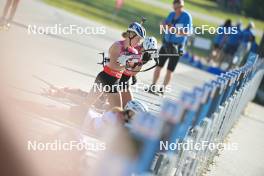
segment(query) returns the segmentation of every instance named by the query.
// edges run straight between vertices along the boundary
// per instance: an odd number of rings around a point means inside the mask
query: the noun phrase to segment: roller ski
[[[85,100],[88,94],[89,93],[80,89],[65,87],[60,87],[56,86],[49,82],[39,77],[40,76],[33,75],[34,78],[42,82],[48,86],[47,88],[43,88],[41,94],[43,96],[53,99],[69,103],[73,105],[77,105],[81,106]],[[102,95],[96,102],[92,107],[96,112],[102,113],[107,109],[109,109],[109,103],[107,100],[107,99],[106,95]]]
[[[51,83],[39,77],[40,76],[33,75],[33,79],[34,78],[39,81],[43,83],[48,87],[46,88],[42,88],[40,95],[61,103],[72,106],[72,105],[76,105],[78,104],[74,102],[67,98],[67,92],[68,88],[63,87],[59,87],[55,86]]]
[[[37,80],[42,82],[48,86],[48,88],[42,88],[42,90],[41,95],[51,97],[57,98],[61,98],[64,97],[63,91],[64,93],[63,89],[64,89],[66,88],[61,88],[56,86],[45,80],[39,77],[40,76],[33,75],[33,79],[34,78]]]

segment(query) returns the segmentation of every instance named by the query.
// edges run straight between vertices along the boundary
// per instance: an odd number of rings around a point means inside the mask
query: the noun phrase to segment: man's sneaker
[[[164,94],[164,89],[165,88],[161,87],[158,92],[162,97]]]
[[[157,88],[155,84],[151,84],[148,88],[145,89],[146,92],[159,96],[159,94],[157,90]]]
[[[157,86],[153,84],[151,84],[148,90],[150,93],[155,93],[157,90]]]

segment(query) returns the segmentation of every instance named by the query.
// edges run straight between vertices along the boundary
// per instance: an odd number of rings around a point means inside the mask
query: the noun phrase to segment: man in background
[[[234,59],[233,61],[235,65],[240,66],[241,66],[244,60],[245,55],[250,51],[251,45],[255,35],[253,30],[255,26],[253,22],[251,20],[248,25],[242,32],[242,37],[241,42],[235,54]]]
[[[163,23],[163,26],[169,28],[174,27],[176,30],[176,34],[174,33],[166,32],[164,35],[162,48],[161,46],[159,53],[162,54],[167,54],[172,56],[160,56],[159,59],[159,63],[154,72],[152,84],[148,90],[150,93],[159,94],[163,95],[166,87],[170,82],[172,78],[172,75],[176,67],[180,57],[183,53],[184,51],[184,47],[187,39],[187,35],[190,34],[190,30],[192,26],[192,18],[190,14],[183,9],[184,7],[184,1],[182,0],[174,0],[173,3],[173,7],[174,11],[170,13],[166,19]],[[160,88],[161,89],[157,90],[156,85],[157,82],[160,76],[160,72],[168,59],[169,61],[165,78],[163,84]]]

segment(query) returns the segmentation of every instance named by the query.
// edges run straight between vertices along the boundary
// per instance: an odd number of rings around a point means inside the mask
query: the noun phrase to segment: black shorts
[[[129,88],[129,80],[131,77],[132,76],[128,76],[123,74],[119,82],[119,84],[123,90],[125,90]]]
[[[169,59],[169,63],[168,64],[167,69],[173,72],[175,69],[178,63],[180,57],[178,56],[160,56],[159,58],[159,62],[158,66],[161,67],[163,67],[165,64],[167,60],[168,59]],[[159,53],[162,54],[177,54],[177,51],[175,47],[171,45],[169,46],[167,46],[163,45],[160,49]]]
[[[110,75],[103,71],[97,75],[97,76],[94,83],[93,88],[94,90],[107,93],[115,93],[119,92],[120,88],[119,87],[119,81],[120,79],[116,77]]]

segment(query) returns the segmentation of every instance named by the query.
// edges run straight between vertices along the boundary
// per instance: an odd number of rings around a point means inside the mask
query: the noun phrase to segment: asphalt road
[[[78,129],[78,124],[74,118],[59,118],[61,116],[50,113],[46,113],[47,109],[55,109],[66,108],[70,109],[72,105],[65,102],[59,102],[40,95],[41,90],[48,86],[32,76],[37,75],[51,83],[58,86],[63,86],[76,87],[88,91],[91,84],[98,72],[102,70],[101,66],[96,63],[102,60],[98,52],[106,51],[113,42],[121,39],[121,30],[114,29],[99,23],[76,16],[62,10],[51,7],[37,0],[25,0],[20,3],[14,22],[9,31],[0,31],[0,38],[1,46],[0,48],[1,66],[3,83],[10,89],[12,89],[12,96],[17,102],[21,102],[27,106],[20,107],[18,112],[31,120],[29,126],[30,134],[40,136],[47,135],[47,132],[55,134],[59,131],[68,128]],[[172,85],[172,92],[165,94],[165,98],[174,99],[179,98],[180,92],[191,89],[215,77],[215,76],[183,64],[179,63],[173,78]],[[28,34],[28,25],[49,26],[53,26],[56,24],[69,25],[106,27],[106,34],[104,35],[39,35]],[[145,102],[153,112],[158,112],[159,106],[162,102],[162,98],[142,92],[135,92],[135,98]],[[138,74],[139,82],[150,84],[151,82],[153,71]],[[41,110],[39,115],[33,111],[34,108]],[[3,7],[5,0],[0,0],[0,7]]]
[[[3,58],[4,65],[7,70],[8,82],[13,86],[21,90],[16,98],[24,98],[36,101],[44,98],[28,93],[31,92],[39,93],[41,88],[46,86],[32,77],[32,75],[37,75],[46,80],[58,86],[67,86],[80,88],[89,91],[89,85],[94,81],[94,77],[103,69],[97,62],[101,61],[101,57],[98,53],[103,51],[107,52],[110,45],[115,41],[120,40],[122,31],[108,27],[98,23],[76,16],[66,12],[46,5],[39,1],[30,1],[21,1],[13,24],[9,31],[2,31],[0,34],[1,42],[4,47],[0,47],[1,58]],[[190,90],[195,86],[199,85],[215,77],[215,76],[185,65],[180,63],[177,68],[171,85],[172,91],[165,94],[165,98],[173,99],[177,99],[183,90]],[[55,24],[68,25],[106,27],[106,35],[79,35],[75,34],[69,35],[50,35],[28,34],[28,25],[46,26],[54,26]],[[159,110],[157,106],[161,103],[162,98],[139,91],[134,93],[136,98],[146,102],[154,112]],[[143,73],[139,73],[138,78],[140,83],[150,84],[152,79],[153,70]],[[1,7],[4,1],[1,1]]]

